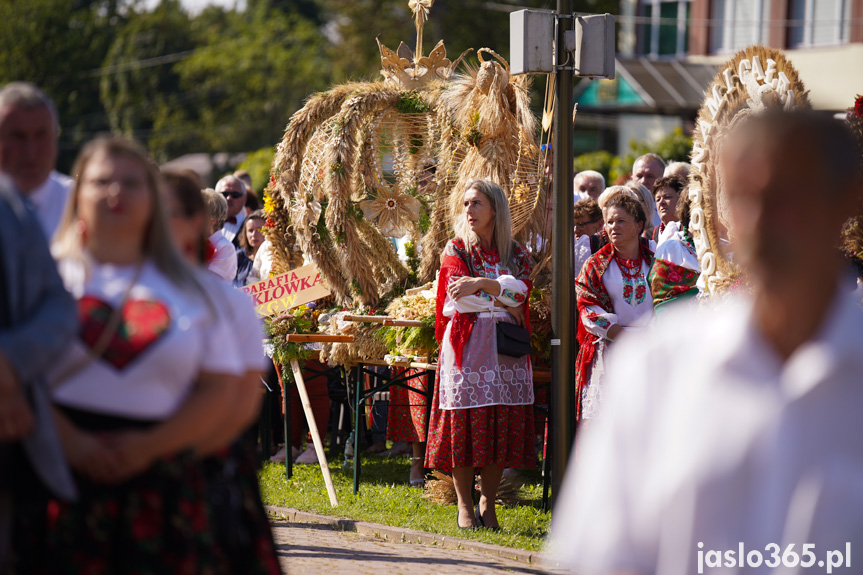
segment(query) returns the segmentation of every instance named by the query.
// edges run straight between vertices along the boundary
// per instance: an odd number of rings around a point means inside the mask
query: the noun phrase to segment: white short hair
[[[605,188],[606,184],[604,176],[600,173],[596,171],[592,170],[584,170],[576,174],[575,179],[576,180],[581,177],[595,179],[600,182],[599,188]]]
[[[691,170],[691,166],[688,162],[676,161],[668,164],[665,169],[663,176],[666,177],[672,175],[679,175],[687,179]]]
[[[226,175],[217,182],[215,186],[215,191],[221,193],[229,182],[237,182],[240,186],[244,193],[248,193],[248,189],[245,182],[239,178],[233,175]]]

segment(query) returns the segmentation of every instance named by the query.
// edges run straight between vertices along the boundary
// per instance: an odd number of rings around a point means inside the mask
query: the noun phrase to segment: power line
[[[145,59],[117,64],[91,70],[84,74],[85,77],[97,77],[124,72],[158,66],[179,61],[189,57],[194,53],[194,49],[181,52]]]

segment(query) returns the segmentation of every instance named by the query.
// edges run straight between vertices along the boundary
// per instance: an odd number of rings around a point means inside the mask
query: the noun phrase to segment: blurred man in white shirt
[[[71,178],[54,171],[58,153],[59,124],[56,108],[52,100],[36,86],[22,82],[13,82],[5,86],[0,92],[0,171],[12,180],[21,194],[27,198],[34,207],[46,236],[49,242],[58,226],[72,182]]]
[[[622,340],[608,363],[608,399],[603,417],[584,430],[554,513],[552,547],[565,564],[582,575],[614,573],[680,575],[695,573],[716,574],[830,572],[826,565],[857,573],[863,541],[863,445],[859,435],[860,407],[863,401],[863,311],[845,281],[846,265],[836,247],[842,225],[858,209],[863,193],[860,154],[852,134],[840,122],[804,113],[771,112],[748,120],[731,133],[720,163],[734,234],[735,260],[744,267],[751,292],[736,292],[714,309],[676,309],[653,332]]]

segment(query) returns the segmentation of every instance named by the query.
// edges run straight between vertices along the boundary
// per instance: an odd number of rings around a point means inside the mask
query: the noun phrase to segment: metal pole
[[[551,458],[552,500],[557,498],[574,440],[575,374],[575,304],[573,262],[574,236],[573,201],[573,131],[571,114],[573,98],[573,80],[572,57],[564,51],[566,30],[574,30],[572,0],[557,0],[558,17],[555,44],[555,64],[556,72],[553,152],[554,156],[553,197],[554,201],[552,275],[552,376],[550,409],[552,427]]]

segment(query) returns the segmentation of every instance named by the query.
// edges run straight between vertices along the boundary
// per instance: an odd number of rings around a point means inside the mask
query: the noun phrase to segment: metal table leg
[[[353,434],[354,432],[354,487],[353,491],[355,495],[358,494],[360,473],[361,469],[359,444],[360,436],[360,427],[362,419],[360,410],[362,393],[364,392],[362,383],[363,373],[362,363],[356,367],[356,376],[355,380],[356,384],[355,393],[355,408],[354,412],[355,416]]]

